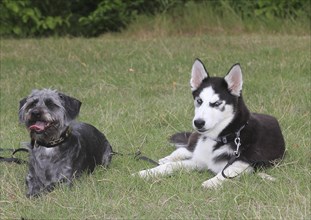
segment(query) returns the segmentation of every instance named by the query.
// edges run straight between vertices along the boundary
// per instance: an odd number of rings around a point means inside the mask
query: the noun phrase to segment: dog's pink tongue
[[[37,122],[29,127],[30,130],[38,132],[43,131],[45,128],[45,122],[37,121]]]

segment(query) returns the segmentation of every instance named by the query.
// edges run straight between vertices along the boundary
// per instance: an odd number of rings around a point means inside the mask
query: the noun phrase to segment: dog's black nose
[[[204,127],[205,123],[205,121],[201,119],[196,119],[198,120],[194,120],[194,124],[196,128],[201,129]]]
[[[41,115],[41,111],[37,110],[39,109],[35,109],[31,111],[31,115],[32,117],[39,118]]]

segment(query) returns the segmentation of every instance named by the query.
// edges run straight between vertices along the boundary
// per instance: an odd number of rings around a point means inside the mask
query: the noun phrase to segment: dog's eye
[[[45,101],[45,105],[48,107],[54,107],[55,106],[54,102],[50,99],[46,99]]]
[[[217,107],[221,105],[222,103],[222,101],[218,100],[218,101],[211,103],[209,103],[210,107]]]
[[[202,105],[203,101],[202,99],[198,98],[196,101],[198,105]]]
[[[38,100],[36,99],[30,103],[27,107],[27,109],[31,109],[31,108],[35,107],[35,106],[38,102]]]

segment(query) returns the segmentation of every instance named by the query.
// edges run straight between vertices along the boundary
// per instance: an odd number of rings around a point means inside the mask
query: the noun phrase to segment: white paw
[[[168,157],[165,157],[161,159],[160,158],[158,162],[160,165],[165,164],[171,162],[173,162],[172,158],[170,156],[166,156]]]
[[[167,156],[159,160],[159,164],[165,164],[173,162],[181,161],[184,160],[189,159],[191,158],[193,153],[188,150],[185,148],[178,148],[178,149],[174,151],[174,152]]]
[[[138,171],[138,176],[142,178],[147,178],[149,175],[147,170],[143,170],[139,172]]]
[[[137,173],[132,174],[132,176],[137,176],[143,178],[147,178],[151,177],[153,172],[150,171],[152,170],[143,170]]]
[[[258,172],[258,177],[259,175],[262,179],[272,181],[272,182],[276,181],[276,178],[273,177],[265,173],[261,173],[263,172],[259,173]]]
[[[207,189],[214,189],[220,187],[222,182],[219,178],[215,177],[213,178],[212,178],[202,183],[202,187],[206,188]]]

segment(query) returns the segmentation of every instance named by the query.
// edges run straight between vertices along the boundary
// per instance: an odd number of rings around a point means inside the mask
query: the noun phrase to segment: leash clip
[[[234,142],[237,147],[235,151],[234,152],[237,158],[238,157],[240,156],[239,148],[241,144],[240,139],[240,137],[236,137],[234,140]]]

